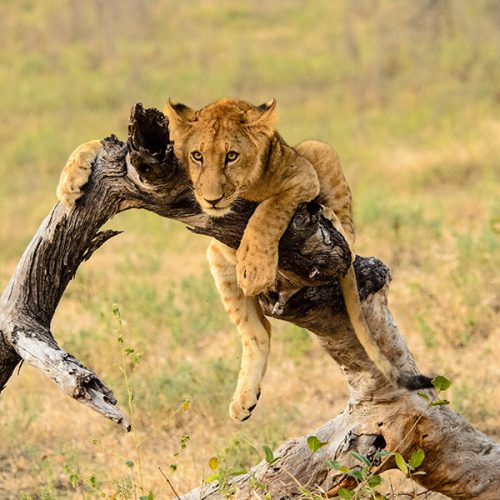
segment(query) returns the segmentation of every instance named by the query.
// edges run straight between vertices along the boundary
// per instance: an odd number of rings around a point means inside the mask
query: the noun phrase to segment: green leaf
[[[219,462],[217,458],[218,457],[212,457],[208,462],[208,464],[211,470],[213,471],[217,470],[218,466],[219,466]]]
[[[133,353],[134,351],[134,349],[132,348],[125,348],[124,350],[125,354],[127,354],[128,355]]]
[[[273,452],[268,446],[263,446],[263,450],[265,455],[265,459],[268,464],[272,464],[275,460]]]
[[[176,472],[178,466],[176,465],[178,464],[171,463],[169,467],[172,472]]]
[[[139,500],[154,500],[153,492],[151,491],[149,491],[148,495],[143,495],[139,497]]]
[[[409,462],[410,466],[414,469],[418,468],[423,462],[425,458],[425,452],[421,449],[416,450],[418,451],[413,452],[410,458]]]
[[[332,469],[339,470],[341,469],[342,465],[340,462],[333,460],[328,460],[324,463],[326,463],[326,466]]]
[[[74,473],[69,476],[70,485],[71,484],[75,489],[78,483],[79,479],[79,478],[77,474]]]
[[[96,475],[92,475],[89,479],[90,484],[94,487],[96,487],[97,481],[96,477],[94,476]]]
[[[364,479],[364,475],[362,471],[357,469],[351,469],[349,473],[350,476],[355,478],[360,481],[363,481]]]
[[[370,477],[369,477],[367,481],[367,483],[370,488],[374,488],[378,486],[382,483],[382,477],[379,475],[374,475]]]
[[[372,464],[369,459],[365,456],[358,453],[354,451],[352,451],[351,454],[354,458],[361,462],[369,467],[372,465]]]
[[[444,391],[448,389],[451,385],[451,382],[445,377],[440,375],[440,376],[435,377],[432,381],[433,386],[439,391]]]
[[[345,488],[340,488],[337,493],[339,497],[343,498],[341,499],[349,500],[354,496],[354,492]]]
[[[307,444],[311,452],[314,453],[318,451],[319,449],[327,444],[327,442],[322,442],[315,436],[309,436],[307,439]]]
[[[210,475],[206,478],[204,480],[205,483],[210,483],[214,481],[218,481],[220,478],[221,474],[220,473],[216,473],[211,475]]]
[[[406,475],[408,474],[408,468],[406,463],[404,459],[400,453],[395,453],[395,461],[397,466],[400,470],[402,472]]]
[[[444,399],[439,399],[434,401],[429,405],[432,406],[449,405],[450,403],[448,400]]]
[[[130,468],[134,467],[134,462],[131,460],[127,460],[124,462],[126,466]]]
[[[417,394],[418,396],[427,401],[431,401],[430,400],[429,396],[425,393],[421,391],[418,391]]]
[[[393,456],[395,454],[392,452],[390,452],[386,450],[380,450],[375,453],[374,458],[384,458],[389,456]]]

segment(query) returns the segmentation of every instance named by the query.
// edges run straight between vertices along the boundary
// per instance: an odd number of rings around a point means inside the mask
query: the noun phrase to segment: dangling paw
[[[260,398],[260,387],[256,387],[252,388],[249,387],[245,388],[237,389],[230,404],[229,411],[230,417],[234,420],[240,422],[248,420],[256,406],[259,398]]]
[[[249,238],[244,237],[236,254],[237,262],[236,267],[237,281],[245,296],[252,296],[264,292],[274,284],[276,278],[277,264],[277,252],[268,248],[249,243]]]

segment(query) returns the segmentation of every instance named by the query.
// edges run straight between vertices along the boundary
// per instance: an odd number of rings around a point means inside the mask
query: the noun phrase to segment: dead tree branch
[[[271,464],[263,462],[233,482],[239,498],[253,498],[261,482],[274,499],[298,497],[301,485],[313,491],[327,491],[333,496],[340,486],[350,486],[348,477],[325,466],[325,460],[334,459],[353,466],[351,450],[372,457],[377,450],[397,448],[405,456],[418,447],[426,451],[425,475],[417,478],[422,485],[458,499],[473,498],[494,499],[500,484],[500,446],[473,428],[460,416],[447,407],[428,407],[416,393],[389,385],[371,362],[357,340],[346,316],[342,296],[335,277],[346,271],[351,258],[346,243],[322,215],[319,205],[311,202],[300,207],[280,243],[280,271],[274,290],[259,297],[268,315],[303,326],[318,336],[324,348],[342,366],[350,392],[350,401],[342,414],[311,433],[328,444],[312,455],[304,436],[282,445],[275,453],[276,461]],[[113,394],[96,375],[59,347],[50,330],[51,321],[62,294],[81,263],[117,232],[100,230],[103,224],[119,212],[134,208],[142,208],[187,224],[194,232],[210,235],[235,248],[255,207],[252,203],[240,200],[230,215],[221,219],[211,219],[201,212],[193,196],[186,174],[174,158],[165,117],[159,112],[136,105],[132,110],[127,146],[113,136],[103,140],[104,149],[97,160],[83,197],[71,211],[57,204],[42,224],[23,255],[10,282],[0,298],[0,389],[4,387],[21,359],[40,369],[69,395],[129,430],[128,420],[117,407]],[[364,311],[373,334],[387,357],[405,374],[419,376],[418,369],[386,306],[390,273],[378,259],[357,257],[355,264]],[[218,486],[214,484],[188,494],[185,498],[218,498]],[[391,468],[395,465],[388,460],[381,468]]]

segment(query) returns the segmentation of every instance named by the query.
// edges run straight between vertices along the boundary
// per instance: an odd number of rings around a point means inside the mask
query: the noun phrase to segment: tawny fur
[[[59,201],[66,206],[70,207],[82,196],[82,192],[81,188],[86,184],[91,173],[91,166],[95,159],[98,153],[102,148],[102,144],[97,140],[93,140],[85,143],[77,147],[70,155],[61,173],[59,182],[56,190],[56,194]]]
[[[225,216],[238,197],[259,203],[244,232],[237,252],[215,240],[211,242],[207,253],[211,271],[225,308],[240,334],[242,343],[242,361],[237,385],[229,410],[231,417],[240,421],[248,419],[258,400],[270,350],[270,325],[260,308],[256,295],[270,288],[275,281],[278,261],[278,243],[298,206],[319,196],[327,214],[337,230],[341,232],[352,250],[355,238],[350,190],[343,174],[337,154],[329,145],[316,141],[303,142],[294,148],[287,145],[275,129],[275,101],[256,107],[244,101],[225,98],[196,111],[182,104],[168,103],[166,108],[176,155],[188,171],[192,181],[196,198],[204,212],[215,217]],[[369,356],[389,381],[396,382],[397,374],[372,337],[364,319],[352,265],[340,282],[349,316],[357,336]],[[90,165],[98,151],[95,141],[75,149],[63,171],[57,192],[59,200],[70,207],[79,196],[90,172]]]

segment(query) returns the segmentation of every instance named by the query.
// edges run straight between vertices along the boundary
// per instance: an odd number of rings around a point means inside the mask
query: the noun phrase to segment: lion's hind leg
[[[91,167],[103,145],[97,139],[80,145],[70,155],[61,173],[59,183],[56,190],[56,194],[59,201],[64,205],[71,208],[82,195],[83,193],[81,188],[87,183],[91,173]]]
[[[324,207],[324,215],[331,221],[333,226],[345,239],[351,252],[352,262],[355,257],[354,247],[355,233],[353,222],[351,192],[342,171],[339,159],[334,149],[329,145],[316,141],[308,141],[297,145],[296,150],[310,161],[318,174],[320,185],[320,199]],[[352,263],[345,276],[340,276],[339,280],[343,294],[347,312],[356,335],[359,341],[372,361],[390,382],[397,383],[398,373],[396,369],[381,351],[370,330],[365,320],[357,287],[355,273]]]
[[[235,251],[213,239],[209,246],[207,253],[211,271],[224,306],[228,314],[240,333],[242,345],[242,352],[241,365],[236,389],[229,408],[230,417],[238,421],[243,421],[249,418],[259,399],[262,380],[266,370],[270,347],[270,340],[271,330],[269,321],[265,318],[256,297],[246,297],[237,283]]]
[[[310,140],[297,145],[295,148],[298,153],[306,158],[313,166],[318,176],[320,187],[320,200],[323,205],[334,212],[338,220],[339,224],[335,226],[345,238],[352,250],[355,238],[355,230],[353,222],[352,209],[352,199],[350,189],[343,173],[339,158],[335,150],[329,145],[318,141]],[[325,215],[330,218],[328,210],[325,210]]]

